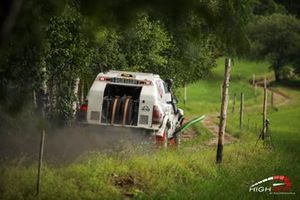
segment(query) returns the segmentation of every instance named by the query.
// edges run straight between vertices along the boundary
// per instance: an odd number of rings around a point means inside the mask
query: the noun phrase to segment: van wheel
[[[162,147],[166,149],[167,149],[168,145],[167,131],[166,130],[168,129],[165,129],[164,133],[162,137],[160,136],[155,136],[156,140],[156,146],[158,147]]]
[[[132,119],[133,117],[133,100],[131,99],[129,99],[128,103],[126,116],[125,119],[125,124],[128,125],[132,125],[133,123]]]

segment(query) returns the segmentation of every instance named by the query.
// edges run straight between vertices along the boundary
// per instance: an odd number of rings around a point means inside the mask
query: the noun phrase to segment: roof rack
[[[155,76],[156,74],[151,73],[137,72],[123,71],[113,70],[109,70],[109,71],[104,74],[106,74],[110,73],[123,74],[131,74],[136,75],[151,76]]]

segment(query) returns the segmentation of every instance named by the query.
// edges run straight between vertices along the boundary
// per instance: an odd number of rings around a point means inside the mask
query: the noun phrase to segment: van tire
[[[127,114],[126,119],[126,125],[132,125],[133,121],[132,123],[133,107],[134,109],[133,104],[133,100],[131,99],[129,99],[128,106]]]

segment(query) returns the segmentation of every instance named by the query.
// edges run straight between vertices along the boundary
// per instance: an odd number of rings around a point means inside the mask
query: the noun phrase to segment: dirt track
[[[52,134],[48,133],[47,135],[45,149],[45,159],[54,163],[66,162],[70,162],[75,159],[84,152],[97,151],[105,152],[111,151],[120,151],[128,146],[133,145],[128,143],[126,139],[130,138],[130,142],[134,141],[134,145],[138,144],[146,138],[142,137],[136,137],[142,134],[126,133],[123,130],[121,135],[112,134],[106,131],[94,130],[92,134],[83,127],[74,127],[72,128],[66,128],[61,130],[57,130]],[[8,134],[6,138],[2,137],[0,143],[0,163],[8,157],[13,157],[21,154],[25,159],[31,154],[33,160],[37,160],[37,156],[40,134],[32,129],[32,134],[27,135],[25,134]],[[207,115],[202,124],[213,134],[213,138],[206,142],[204,146],[216,146],[217,144],[219,126],[218,125],[218,117],[219,113],[214,112]],[[290,102],[290,98],[285,94],[272,88],[267,89],[274,92],[274,103],[277,107],[288,104]],[[181,135],[183,140],[189,140],[194,139],[197,135],[195,130],[191,128]],[[238,139],[225,132],[224,139],[225,144],[230,144],[238,141]],[[246,108],[244,110],[260,108],[262,105],[254,105]],[[109,133],[110,140],[104,140],[102,136]],[[263,85],[261,81],[256,83],[261,87]],[[110,136],[114,135],[114,137]]]
[[[44,160],[47,162],[53,164],[64,164],[71,163],[82,155],[92,152],[100,152],[104,154],[110,154],[116,152],[120,152],[127,150],[143,145],[144,148],[148,147],[151,148],[151,138],[143,131],[139,129],[124,129],[121,127],[97,127],[99,126],[84,127],[80,125],[75,125],[71,127],[58,128],[54,130],[47,130],[45,141]],[[38,151],[40,139],[40,133],[36,131],[31,133],[27,132],[23,134],[18,133],[4,134],[1,135],[0,146],[0,166],[8,160],[9,161],[15,159],[19,160],[18,163],[26,162],[30,163],[33,161],[38,159]]]
[[[206,144],[206,145],[211,146],[216,146],[218,141],[218,139],[219,125],[213,119],[218,117],[218,114],[216,113],[213,114],[209,114],[203,122],[203,125],[212,133],[213,137],[213,138],[209,140]],[[225,132],[224,139],[224,144],[228,144],[233,143],[239,140],[229,134]]]

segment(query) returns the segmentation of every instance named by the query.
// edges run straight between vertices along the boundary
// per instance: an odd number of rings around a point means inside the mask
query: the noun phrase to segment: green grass
[[[208,149],[186,148],[179,151],[171,151],[167,152],[159,151],[147,154],[136,153],[130,156],[126,155],[110,156],[96,155],[92,156],[87,159],[63,168],[51,167],[46,167],[43,176],[43,186],[41,194],[41,199],[109,199],[124,198],[124,195],[130,193],[136,198],[149,199],[196,199],[200,197],[207,199],[224,198],[229,195],[233,198],[237,199],[241,193],[247,193],[247,185],[251,184],[252,176],[252,172],[259,167],[263,168],[264,164],[260,162],[266,157],[270,158],[269,152],[259,147],[254,150],[261,153],[256,157],[249,155],[248,151],[254,148],[253,145],[247,148],[240,146],[233,146],[226,149],[225,152],[228,156],[223,165],[219,167],[214,164],[214,152]],[[2,178],[7,181],[1,183],[2,193],[2,199],[34,199],[35,177],[34,166],[28,168],[24,167],[13,167],[2,171]],[[247,169],[248,165],[248,160],[254,160],[255,167]],[[268,168],[263,170],[258,174],[262,175]],[[118,182],[125,184],[120,186]],[[235,192],[240,189],[239,193]],[[231,176],[235,173],[235,177]],[[263,195],[259,198],[263,199]]]
[[[235,59],[233,63],[233,65],[231,73],[231,77],[235,79],[240,75],[241,78],[245,80],[253,77],[251,76],[254,74],[258,77],[259,77],[270,74],[271,72],[269,68],[269,63],[267,62],[256,62],[244,60],[241,60]],[[223,59],[219,59],[217,63],[217,68],[215,68],[213,72],[214,72],[220,75],[223,75],[224,58]]]
[[[179,106],[183,107],[187,115],[196,115],[219,111],[221,98],[221,86],[223,81],[224,59],[219,59],[216,67],[212,72],[208,78],[204,79],[192,84],[187,87],[187,104],[183,106],[184,93],[183,88],[179,89],[178,94],[178,98],[180,103]],[[249,84],[253,74],[258,78],[264,75],[270,75],[271,73],[266,62],[258,62],[260,63],[253,62],[236,60],[232,68],[230,83],[230,88],[229,93],[230,97],[230,102],[231,104],[235,93],[238,102],[240,97],[240,93],[243,92],[245,97],[245,106],[249,106],[257,104],[261,99],[262,90],[258,89],[256,97],[253,89]]]
[[[230,84],[230,96],[244,92],[246,108],[245,113],[245,126],[243,130],[239,130],[238,114],[228,113],[227,131],[239,138],[239,142],[224,147],[224,156],[222,165],[215,165],[215,148],[205,147],[203,143],[212,137],[203,125],[199,124],[194,127],[199,133],[197,139],[184,143],[179,150],[170,149],[166,152],[162,150],[152,150],[140,148],[136,149],[129,149],[114,155],[93,154],[79,159],[74,163],[67,166],[58,167],[46,164],[43,173],[41,199],[122,199],[126,198],[141,199],[299,199],[300,191],[300,179],[299,175],[300,169],[300,122],[300,90],[279,86],[274,86],[279,90],[283,91],[291,97],[289,104],[278,107],[277,111],[269,109],[269,117],[271,122],[270,129],[273,149],[259,143],[255,146],[257,135],[261,126],[261,113],[262,91],[260,90],[256,98],[252,88],[248,83],[254,72],[257,76],[270,75],[267,63],[257,63],[236,60],[232,72],[232,76]],[[218,60],[218,66],[213,71],[210,77],[188,86],[188,100],[186,105],[181,105],[189,117],[216,112],[220,110],[220,93],[219,89],[222,79],[223,60]],[[35,187],[36,165],[26,166],[8,164],[0,169],[0,199],[35,199],[34,194]],[[292,182],[292,187],[297,195],[280,195],[274,196],[267,194],[249,193],[249,186],[255,182],[274,175],[287,175]],[[179,90],[179,99],[182,99],[182,90]],[[231,109],[232,101],[230,101],[229,110]],[[240,73],[242,78],[237,78]],[[249,118],[249,126],[246,125]],[[237,101],[237,111],[239,101]]]

